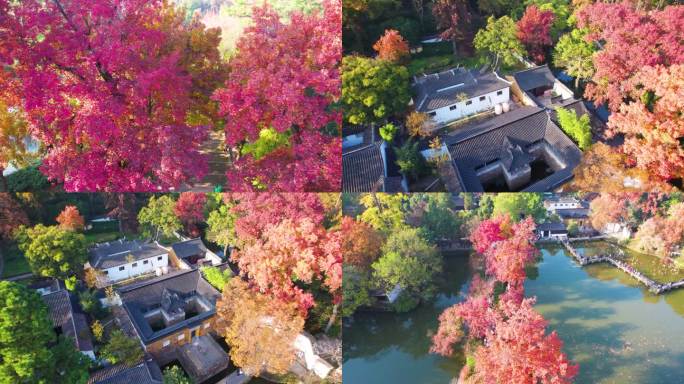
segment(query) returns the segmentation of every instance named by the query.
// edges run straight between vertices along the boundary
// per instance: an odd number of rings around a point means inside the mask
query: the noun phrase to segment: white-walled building
[[[174,253],[179,260],[183,264],[184,268],[189,268],[205,266],[215,266],[223,263],[223,260],[213,252],[206,248],[206,247],[200,238],[196,238],[174,243],[171,247]]]
[[[111,282],[117,281],[130,278],[147,273],[152,273],[159,269],[167,269],[169,264],[168,257],[168,250],[156,243],[121,239],[108,243],[98,244],[89,251],[89,261],[85,267],[92,268],[101,273]]]
[[[413,89],[415,97],[413,101],[416,111],[427,114],[432,118],[435,128],[441,127],[451,122],[482,112],[493,109],[498,105],[508,104],[510,100],[510,82],[498,76],[497,72],[480,73],[479,71],[454,68],[443,72],[416,77],[414,80]]]
[[[568,232],[565,225],[561,222],[550,222],[548,223],[543,223],[536,226],[536,231],[540,239],[568,240]]]

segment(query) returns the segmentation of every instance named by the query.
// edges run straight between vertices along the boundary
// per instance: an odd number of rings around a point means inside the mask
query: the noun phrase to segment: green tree
[[[83,265],[87,259],[86,246],[86,241],[83,234],[65,230],[55,226],[46,226],[39,224],[31,228],[20,227],[17,231],[15,240],[28,261],[33,273],[40,276],[53,277],[65,280],[81,273],[83,269]]]
[[[593,62],[593,55],[596,51],[594,44],[583,40],[588,31],[578,29],[574,29],[569,33],[563,34],[554,49],[553,57],[554,65],[564,68],[569,75],[575,77],[575,88],[579,87],[580,80],[590,79],[594,74],[595,70]]]
[[[79,298],[79,302],[84,311],[89,314],[96,318],[101,319],[106,316],[107,312],[105,308],[101,304],[94,291],[88,289],[83,291],[78,294]]]
[[[261,130],[259,133],[259,138],[252,142],[244,144],[241,150],[243,155],[245,154],[249,154],[253,156],[255,160],[259,160],[275,150],[282,147],[288,146],[291,134],[289,131],[283,132],[282,133],[277,131],[273,128],[267,128]]]
[[[514,221],[518,221],[523,217],[532,216],[536,222],[540,222],[545,219],[547,213],[543,205],[543,199],[541,193],[520,192],[522,193],[501,193],[497,194],[492,197],[493,208],[492,215],[495,216],[502,214],[508,214]]]
[[[584,150],[590,147],[592,143],[592,135],[589,115],[586,114],[578,118],[576,113],[574,110],[570,110],[557,106],[556,111],[558,115],[559,124],[563,131],[577,143],[580,149]]]
[[[0,383],[39,384],[86,383],[88,378],[88,364],[85,356],[76,351],[71,340],[56,338],[49,316],[47,307],[37,293],[14,282],[0,281]]]
[[[389,123],[384,125],[379,129],[379,133],[382,139],[387,142],[389,143],[393,141],[396,134],[398,130],[398,127],[391,123]]]
[[[175,202],[173,198],[169,195],[163,195],[159,197],[155,196],[150,197],[147,205],[141,209],[138,215],[138,221],[144,228],[144,233],[149,236],[154,236],[155,241],[159,239],[159,235],[172,236],[174,232],[182,229],[182,223],[176,215],[174,210]]]
[[[406,293],[412,296],[428,299],[434,294],[435,285],[434,280],[436,276],[442,269],[442,260],[435,247],[429,244],[425,239],[420,229],[407,227],[391,234],[383,248],[383,255],[372,265],[373,275],[385,289],[391,290],[398,284]]]
[[[397,156],[396,162],[399,167],[401,172],[411,179],[415,180],[428,173],[430,169],[427,162],[420,152],[418,147],[420,142],[409,140],[400,147],[395,147],[394,150]]]
[[[227,267],[223,272],[219,268],[213,267],[202,267],[201,271],[205,279],[215,288],[222,292],[225,285],[233,276],[231,270]]]
[[[192,384],[191,380],[187,376],[183,370],[179,366],[175,365],[174,366],[165,368],[163,372],[163,384]]]
[[[492,16],[489,16],[485,29],[480,29],[477,33],[474,40],[474,45],[477,51],[482,54],[488,54],[495,57],[493,65],[495,69],[498,69],[501,62],[506,65],[513,66],[519,61],[519,57],[526,56],[526,51],[517,36],[517,25],[510,17],[506,16],[496,19]]]
[[[221,203],[218,207],[210,212],[207,221],[208,229],[207,227],[206,235],[207,239],[223,247],[224,253],[224,257],[228,257],[228,248],[231,244],[235,244],[235,238],[234,225],[236,217],[229,206]]]
[[[136,364],[143,358],[143,352],[139,343],[135,338],[129,338],[120,329],[116,329],[111,332],[108,342],[100,351],[101,356],[113,364],[123,363],[126,364]]]
[[[359,219],[368,224],[385,235],[387,235],[406,226],[404,219],[405,211],[408,201],[407,195],[403,194],[380,194],[373,193],[364,195],[361,199],[361,204],[366,208],[361,214]]]
[[[386,118],[406,111],[410,99],[409,73],[406,68],[384,60],[378,60],[357,56],[345,56],[342,61],[342,91],[341,102],[344,112],[346,121],[352,124],[382,123]]]
[[[571,16],[571,8],[568,0],[527,0],[524,7],[518,7],[515,12],[518,17],[522,15],[526,7],[533,4],[538,6],[540,11],[545,11],[549,10],[553,12],[554,16],[554,20],[551,29],[551,35],[554,42],[568,27],[569,20]]]
[[[430,241],[434,241],[440,239],[452,239],[461,237],[460,228],[462,224],[461,220],[452,209],[452,202],[450,194],[442,193],[428,193],[416,196],[420,198],[419,206],[420,214],[420,227],[424,230],[426,238]]]
[[[342,286],[343,290],[343,300],[340,313],[342,317],[348,317],[354,314],[357,308],[361,306],[367,306],[372,304],[373,300],[369,294],[370,284],[368,273],[361,271],[354,265],[345,264],[343,267],[343,282]]]

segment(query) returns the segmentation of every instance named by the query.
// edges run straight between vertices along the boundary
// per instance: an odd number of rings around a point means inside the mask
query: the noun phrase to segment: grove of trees
[[[317,9],[295,10],[283,17],[268,4],[259,5],[252,11],[252,21],[238,40],[236,54],[225,60],[218,50],[222,32],[217,28],[207,29],[197,18],[187,17],[185,10],[168,1],[117,0],[113,1],[1,1],[0,11],[0,168],[31,165],[37,157],[41,158],[40,171],[68,191],[164,191],[202,181],[208,170],[208,159],[203,147],[211,129],[222,130],[232,163],[227,167],[228,190],[339,190],[341,175],[340,112],[334,107],[340,96],[341,22],[341,0],[327,0]],[[286,135],[285,143],[255,156],[245,148],[260,143],[260,132],[271,129]],[[29,136],[39,142],[37,148],[26,148]],[[6,190],[5,179],[0,176],[0,189]]]

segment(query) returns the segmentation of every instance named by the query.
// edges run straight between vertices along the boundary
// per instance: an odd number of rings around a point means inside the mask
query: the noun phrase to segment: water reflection
[[[628,275],[608,265],[598,264],[582,268],[569,257],[562,248],[550,246],[542,248],[542,257],[526,283],[526,294],[538,296],[537,309],[549,320],[551,329],[556,329],[565,344],[564,351],[581,366],[576,383],[681,383],[684,376],[684,289],[663,295],[653,295]],[[353,383],[448,383],[459,371],[463,363],[463,356],[447,359],[429,354],[430,336],[437,328],[437,318],[444,308],[463,299],[470,273],[467,257],[446,257],[445,274],[437,299],[407,314],[377,313],[358,314],[352,324],[344,329],[344,382]]]

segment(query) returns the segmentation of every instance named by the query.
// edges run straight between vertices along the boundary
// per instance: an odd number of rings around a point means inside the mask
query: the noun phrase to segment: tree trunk
[[[229,245],[227,243],[224,247],[224,256],[227,260],[228,258],[228,249]]]
[[[325,328],[324,333],[326,333],[327,334],[332,326],[333,325],[334,325],[337,315],[339,304],[335,304],[333,307],[333,312]]]
[[[579,89],[579,84],[580,78],[578,77],[576,77],[575,82],[575,90],[578,91]]]

